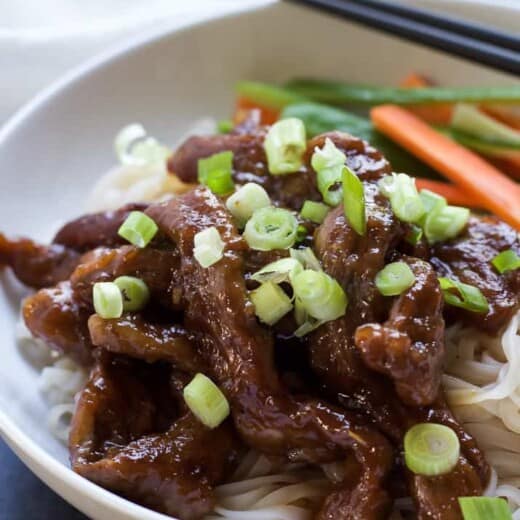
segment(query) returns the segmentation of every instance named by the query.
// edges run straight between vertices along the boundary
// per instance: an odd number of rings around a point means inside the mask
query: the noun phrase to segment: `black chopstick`
[[[374,6],[375,2],[369,2],[350,0],[290,0],[296,3],[302,4],[338,15],[344,18],[420,44],[500,70],[520,76],[520,52],[479,39],[477,34],[473,37],[447,29],[414,20],[404,13],[398,14],[385,11]]]
[[[455,32],[460,35],[466,36],[498,46],[520,52],[520,36],[509,32],[502,31],[486,25],[472,21],[466,20],[443,13],[442,15],[432,11],[413,7],[406,6],[400,3],[391,2],[387,0],[353,0],[354,3],[367,5],[385,12],[407,17],[417,22],[435,26],[448,31]]]

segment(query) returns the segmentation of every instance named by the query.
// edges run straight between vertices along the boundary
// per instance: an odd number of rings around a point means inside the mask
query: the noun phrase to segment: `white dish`
[[[95,180],[113,164],[111,144],[115,132],[127,122],[140,121],[153,134],[165,142],[174,142],[194,120],[204,116],[226,117],[230,113],[235,80],[242,79],[284,80],[296,75],[333,76],[356,82],[394,84],[411,70],[427,73],[443,84],[504,84],[513,82],[513,78],[293,5],[265,0],[251,10],[237,9],[233,14],[187,27],[176,27],[126,46],[92,61],[72,72],[38,96],[0,130],[0,220],[3,232],[41,236],[60,222],[80,213],[86,194]],[[2,359],[0,363],[0,433],[28,466],[53,489],[90,517],[101,520],[139,519],[152,520],[166,517],[128,502],[77,476],[69,469],[66,449],[55,440],[45,427],[46,406],[36,387],[37,372],[24,360],[15,345],[14,330],[22,289],[6,272],[0,275],[0,329],[2,333]],[[469,17],[482,17],[500,26],[508,27],[514,18],[520,16],[520,8],[495,6],[476,1],[456,2],[446,1],[445,6]]]

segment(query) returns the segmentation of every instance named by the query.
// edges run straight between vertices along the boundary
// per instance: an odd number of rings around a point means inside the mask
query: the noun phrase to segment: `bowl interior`
[[[407,72],[416,71],[433,76],[440,84],[503,84],[513,81],[511,77],[416,46],[292,4],[266,2],[266,6],[160,36],[97,62],[95,67],[83,69],[63,85],[49,90],[6,127],[0,135],[0,218],[2,232],[48,238],[59,223],[80,213],[86,194],[95,180],[113,164],[112,140],[116,131],[129,122],[138,121],[164,142],[174,142],[194,120],[204,116],[229,117],[233,100],[233,84],[240,79],[283,81],[297,75],[333,77],[361,83],[396,84]],[[15,323],[24,289],[7,273],[1,273],[0,328],[2,340],[2,360],[0,364],[0,411],[26,435],[17,446],[20,453],[33,442],[66,466],[67,450],[51,436],[45,427],[46,407],[36,386],[37,371],[23,359],[14,342]],[[108,518],[107,510],[94,512],[75,497],[80,485],[74,480],[75,493],[62,491],[68,498],[97,518]],[[505,10],[489,5],[485,14],[500,24],[509,19]],[[474,12],[475,2],[457,4],[458,11]]]

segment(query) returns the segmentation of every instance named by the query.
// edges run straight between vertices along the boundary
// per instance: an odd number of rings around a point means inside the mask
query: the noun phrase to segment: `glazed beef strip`
[[[205,365],[199,356],[185,329],[179,325],[146,322],[141,315],[128,313],[117,319],[104,319],[95,314],[88,319],[88,327],[93,344],[117,354],[122,354],[149,362],[164,361],[172,364],[178,369],[190,374],[206,371]]]
[[[151,298],[169,308],[175,308],[179,307],[182,294],[178,282],[179,255],[176,251],[155,249],[150,247],[140,248],[128,245],[115,249],[97,249],[85,256],[81,264],[75,269],[70,278],[75,294],[84,305],[92,308],[92,287],[97,282],[103,282],[112,281],[120,276],[127,275],[138,277],[144,281],[150,290]]]
[[[444,345],[444,321],[442,317],[443,296],[435,273],[428,263],[417,259],[405,258],[415,276],[415,283],[397,298],[392,306],[389,317],[384,324],[370,323],[359,326],[356,330],[354,340],[361,353],[364,363],[372,369],[387,375],[394,383],[397,394],[404,403],[411,406],[419,406],[431,403],[438,394],[445,352]]]
[[[450,241],[436,244],[430,261],[439,275],[478,287],[488,300],[489,310],[486,314],[473,312],[450,306],[445,307],[449,318],[465,321],[465,323],[492,335],[497,335],[509,322],[520,306],[520,269],[503,274],[498,273],[491,262],[497,254],[505,250],[511,249],[520,255],[520,239],[518,233],[505,223],[492,216],[472,216],[464,234]]]
[[[147,204],[140,203],[132,203],[124,206],[117,210],[89,214],[73,220],[64,225],[57,233],[53,239],[53,243],[62,245],[70,249],[80,252],[85,252],[100,247],[114,248],[127,242],[117,234],[120,227],[126,219],[130,212],[135,211],[145,211]]]
[[[87,365],[91,363],[92,348],[87,323],[90,312],[76,298],[69,281],[59,283],[54,287],[43,289],[25,299],[22,310],[25,323],[34,337],[44,340],[47,344],[62,353],[69,355],[77,362],[82,365]]]
[[[0,232],[0,268],[4,265],[11,267],[17,278],[23,283],[36,289],[52,286],[68,278],[77,265],[80,259],[80,253],[58,244],[52,244],[48,246],[40,245],[33,241],[25,238],[15,239],[9,239]]]
[[[346,133],[332,132],[318,136],[308,142],[304,165],[296,174],[280,175],[270,175],[268,169],[263,143],[267,127],[260,127],[253,129],[248,127],[249,133],[243,132],[217,136],[191,137],[180,146],[169,161],[168,168],[185,182],[197,182],[197,160],[228,149],[233,152],[233,179],[238,183],[254,182],[263,186],[276,204],[296,210],[300,210],[305,200],[321,200],[321,194],[317,191],[315,174],[310,165],[310,160],[316,146],[322,148],[328,136],[346,155],[346,164],[354,171],[362,174],[367,178],[379,178],[382,174],[391,172],[389,164],[379,152],[365,142]]]
[[[187,520],[199,519],[212,510],[215,505],[212,486],[223,479],[235,457],[235,441],[230,423],[226,422],[214,430],[207,429],[190,412],[179,416],[175,408],[175,394],[171,393],[171,371],[168,366],[142,365],[137,362],[100,353],[89,380],[79,399],[73,420],[69,442],[73,469],[84,477],[135,501],[161,512]]]
[[[252,306],[247,297],[243,273],[243,253],[245,244],[235,229],[230,216],[219,200],[208,190],[200,188],[164,204],[151,206],[147,212],[177,245],[181,253],[181,268],[186,300],[185,323],[197,338],[201,354],[206,358],[215,378],[230,402],[235,426],[246,443],[265,453],[314,463],[335,460],[347,451],[353,451],[358,462],[357,487],[340,490],[328,497],[318,519],[368,519],[385,518],[390,504],[387,493],[382,489],[383,480],[391,462],[391,452],[386,439],[355,415],[330,406],[322,401],[294,397],[282,386],[273,364],[273,340],[270,334],[257,323]],[[216,226],[226,246],[224,257],[210,268],[202,268],[193,257],[193,236],[209,226]]]
[[[394,255],[393,249],[402,231],[385,199],[378,195],[374,185],[365,185],[367,201],[367,232],[362,238],[352,230],[346,221],[341,208],[330,213],[318,231],[316,237],[317,253],[326,272],[337,279],[344,287],[349,297],[349,306],[345,317],[325,324],[312,335],[309,341],[313,366],[330,390],[341,394],[340,399],[346,406],[364,409],[381,429],[399,443],[407,429],[415,423],[429,421],[440,422],[453,428],[460,438],[463,452],[456,471],[440,478],[445,494],[437,495],[429,478],[409,475],[410,491],[414,498],[421,519],[432,518],[460,519],[461,515],[456,496],[481,494],[483,485],[487,481],[489,469],[475,442],[456,422],[438,394],[439,379],[444,348],[443,343],[444,324],[441,313],[442,309],[439,287],[430,268],[426,269],[421,260],[409,258],[419,282],[418,287],[396,299],[390,311],[390,317],[384,325],[362,325],[367,322],[382,323],[388,315],[388,306],[373,283],[377,272],[384,267],[386,258]],[[403,389],[407,402],[415,404],[413,408],[406,407],[396,395],[391,387],[367,369],[363,361],[382,369],[398,383],[402,374],[398,351],[403,347],[411,349],[407,361],[416,365],[406,367],[407,386]],[[387,327],[386,335],[401,339],[397,344],[397,353],[379,352],[381,345],[378,335],[382,327]],[[358,341],[358,349],[354,342],[354,335]],[[411,302],[416,295],[419,301]],[[415,380],[413,388],[409,384]]]

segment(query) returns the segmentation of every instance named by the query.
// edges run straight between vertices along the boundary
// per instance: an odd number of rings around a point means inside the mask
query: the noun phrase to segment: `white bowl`
[[[46,90],[18,113],[0,132],[0,221],[2,230],[10,234],[44,235],[58,223],[80,213],[86,194],[94,181],[114,163],[111,146],[114,133],[127,122],[140,121],[154,135],[166,142],[174,142],[192,121],[203,116],[227,117],[232,107],[233,85],[239,79],[285,80],[296,75],[337,77],[356,82],[394,84],[411,70],[427,73],[443,84],[505,84],[514,80],[510,77],[294,5],[259,0],[262,5],[187,27],[177,27],[126,46],[89,62]],[[53,438],[45,427],[46,407],[36,387],[37,372],[23,359],[15,345],[14,328],[22,290],[5,272],[0,278],[4,283],[0,295],[0,329],[2,336],[2,355],[0,363],[0,433],[32,471],[69,502],[92,518],[116,520],[132,518],[144,520],[167,518],[118,497],[77,476],[69,469],[66,449]],[[444,1],[444,6],[469,17],[482,16],[500,26],[507,27],[520,15],[519,9],[473,1],[459,2]]]

